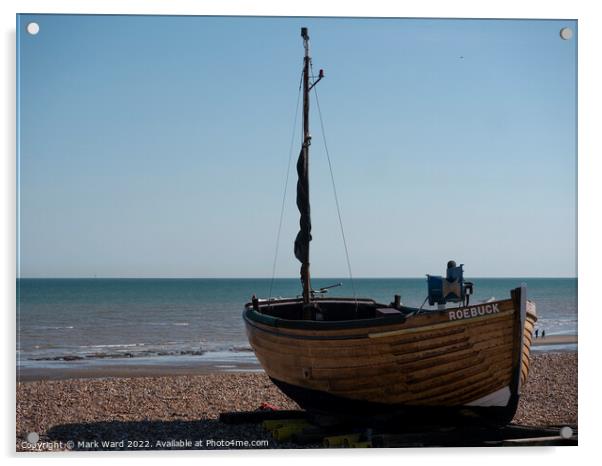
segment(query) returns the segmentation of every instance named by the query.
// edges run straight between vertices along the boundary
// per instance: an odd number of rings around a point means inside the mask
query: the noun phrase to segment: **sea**
[[[24,279],[17,279],[17,368],[41,369],[92,368],[116,364],[125,365],[176,365],[182,362],[211,364],[218,368],[259,367],[247,340],[242,319],[243,307],[255,293],[258,297],[291,297],[300,294],[299,279],[126,279],[100,278],[78,279]],[[536,327],[548,335],[577,335],[577,278],[471,278],[475,290],[470,302],[509,298],[509,290],[526,283],[529,297],[536,303],[539,320]],[[402,304],[418,307],[423,304],[427,291],[426,278],[362,278],[353,280],[336,278],[312,279],[314,289],[336,284],[342,285],[328,290],[328,296],[348,296],[369,297],[383,303],[391,302],[395,294],[401,295]],[[576,349],[576,345],[544,346],[538,350]]]

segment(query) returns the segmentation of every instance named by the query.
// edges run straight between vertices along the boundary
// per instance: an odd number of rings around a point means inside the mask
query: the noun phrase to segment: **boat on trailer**
[[[309,92],[324,76],[322,69],[316,79],[310,73],[309,38],[307,28],[301,28],[305,51],[303,73],[303,140],[298,162],[297,205],[300,212],[300,230],[295,241],[295,255],[301,263],[302,296],[293,298],[259,299],[254,296],[245,306],[243,316],[249,342],[266,373],[279,389],[308,411],[355,417],[399,417],[438,421],[459,417],[491,422],[508,423],[517,410],[520,393],[529,373],[529,356],[534,326],[537,319],[535,304],[527,299],[526,285],[522,285],[510,291],[507,299],[470,304],[473,284],[464,280],[463,267],[452,261],[448,263],[445,277],[427,275],[427,299],[432,309],[416,308],[403,305],[397,294],[388,305],[368,298],[324,297],[325,289],[314,292],[311,287],[309,263],[309,244],[311,240],[308,164],[311,138],[309,132]]]

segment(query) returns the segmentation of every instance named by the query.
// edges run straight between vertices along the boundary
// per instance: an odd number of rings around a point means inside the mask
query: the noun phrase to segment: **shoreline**
[[[204,363],[206,364],[183,364],[179,365],[165,364],[160,364],[140,366],[126,365],[99,366],[95,367],[49,368],[22,368],[17,371],[17,382],[28,382],[58,380],[83,379],[127,378],[185,376],[196,376],[213,374],[264,373],[263,369],[257,364],[239,364],[223,367],[218,364]]]
[[[39,380],[52,380],[136,377],[161,377],[168,376],[240,373],[263,373],[263,370],[252,352],[244,354],[253,356],[242,359],[234,358],[226,359],[222,358],[210,359],[205,356],[197,357],[149,358],[135,358],[106,360],[74,361],[59,361],[43,366],[17,366],[16,373],[16,382],[29,382]],[[551,335],[544,338],[539,337],[533,340],[532,346],[534,353],[540,354],[551,353],[577,352],[578,335]],[[549,348],[556,345],[558,348]]]
[[[532,343],[532,347],[540,346],[555,345],[578,344],[578,335],[548,335],[550,336],[533,338]]]

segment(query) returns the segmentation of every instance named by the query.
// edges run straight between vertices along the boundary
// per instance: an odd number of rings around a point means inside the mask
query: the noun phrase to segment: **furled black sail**
[[[308,171],[309,163],[309,147],[311,139],[309,131],[309,103],[310,75],[309,38],[307,28],[303,27],[300,31],[304,41],[305,56],[304,59],[303,82],[303,143],[297,164],[297,172],[298,176],[297,189],[297,204],[300,214],[300,230],[295,240],[295,245],[294,250],[296,258],[302,263],[300,273],[303,286],[303,301],[305,305],[310,304],[311,296],[311,287],[309,271],[309,244],[311,240],[311,226],[309,192],[309,175]]]
[[[309,190],[308,165],[308,156],[307,145],[303,144],[297,163],[297,172],[298,176],[297,189],[297,197],[296,201],[300,214],[300,229],[295,240],[294,247],[295,257],[303,264],[308,264],[309,260],[309,243],[311,240],[311,222],[310,213]],[[302,276],[304,275],[303,266],[302,268]]]

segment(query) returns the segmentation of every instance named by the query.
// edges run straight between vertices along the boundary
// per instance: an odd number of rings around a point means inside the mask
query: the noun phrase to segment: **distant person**
[[[542,338],[545,338],[545,330],[546,329],[542,330]]]
[[[536,329],[535,332],[535,338],[538,338],[539,330],[540,329]]]

